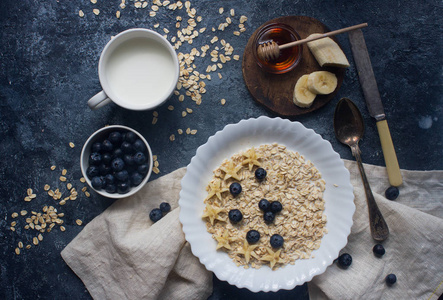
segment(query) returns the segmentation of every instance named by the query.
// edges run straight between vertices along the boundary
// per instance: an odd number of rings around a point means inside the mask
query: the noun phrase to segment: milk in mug
[[[165,47],[154,40],[147,38],[134,38],[117,46],[108,57],[105,72],[108,83],[114,94],[123,101],[135,106],[144,105],[148,102],[154,102],[163,97],[171,89],[171,85],[175,85],[176,79],[175,69],[176,67],[170,53]]]

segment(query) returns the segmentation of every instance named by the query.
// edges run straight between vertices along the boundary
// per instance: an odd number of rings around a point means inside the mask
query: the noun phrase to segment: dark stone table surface
[[[108,207],[113,201],[92,193],[89,199],[81,191],[78,199],[61,206],[45,194],[44,185],[63,188],[58,179],[63,168],[68,170],[67,176],[77,189],[81,190],[79,159],[82,146],[91,133],[108,124],[122,124],[132,127],[143,134],[158,157],[160,173],[152,175],[153,180],[189,163],[197,148],[216,132],[228,124],[263,115],[276,116],[253,101],[243,82],[240,61],[230,60],[220,71],[222,79],[212,72],[212,81],[206,80],[207,90],[199,107],[188,97],[181,103],[175,95],[158,109],[158,124],[152,125],[153,111],[135,112],[126,110],[112,104],[95,111],[88,109],[87,100],[101,90],[97,72],[98,59],[103,47],[112,36],[126,29],[137,27],[150,28],[162,33],[164,28],[170,29],[169,38],[174,35],[177,15],[187,20],[185,10],[160,9],[155,17],[149,16],[150,7],[136,9],[132,0],[125,9],[119,9],[120,0],[99,0],[94,5],[88,0],[46,0],[1,0],[0,5],[0,154],[0,239],[1,299],[89,299],[90,295],[81,281],[62,260],[59,252],[83,229],[74,222],[79,218],[86,224]],[[226,1],[193,0],[191,4],[203,18],[197,28],[208,27],[207,31],[197,37],[192,45],[183,45],[178,51],[185,53],[209,43],[214,34],[234,46],[234,53],[241,56],[249,37],[258,26],[270,19],[287,15],[302,15],[314,17],[333,30],[368,21],[369,27],[363,29],[401,168],[413,170],[443,169],[442,33],[443,13],[441,1],[313,1],[301,0],[281,1],[246,0]],[[363,113],[366,130],[361,145],[363,162],[383,166],[384,160],[374,120],[368,115],[346,34],[337,37],[351,63],[338,95],[326,106],[312,113],[292,119],[315,131],[330,143],[343,159],[352,159],[350,150],[335,139],[332,122],[335,105],[341,97],[351,97]],[[24,230],[25,217],[11,218],[13,212],[41,210],[44,204],[53,205],[63,212],[66,231],[55,230],[44,234],[44,240],[37,246],[22,250],[20,255],[14,254],[18,243],[31,244],[36,231]],[[255,294],[220,281],[214,277],[214,291],[210,299],[308,299],[306,284],[289,291]],[[236,9],[232,24],[223,31],[213,32],[209,29],[224,21],[230,8]],[[239,36],[234,35],[241,15],[247,16],[246,31]],[[197,70],[203,73],[210,62],[208,57],[196,59]],[[197,135],[177,135],[177,129],[198,129]],[[29,187],[38,197],[30,202],[23,201]],[[183,118],[180,113],[188,107],[194,112]],[[17,222],[16,231],[9,230],[13,221]],[[172,143],[168,138],[174,132],[177,139]],[[92,14],[95,7],[101,11],[99,15]],[[226,106],[219,105],[222,98],[227,100]],[[224,15],[219,15],[219,7],[224,7]],[[79,9],[84,11],[84,18],[78,16]],[[121,10],[120,20],[115,15],[117,10]],[[172,112],[167,109],[169,105],[176,107]],[[55,171],[49,170],[53,164],[57,167]]]

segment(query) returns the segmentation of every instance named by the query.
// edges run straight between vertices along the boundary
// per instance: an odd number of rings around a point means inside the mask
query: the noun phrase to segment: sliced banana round
[[[294,104],[300,107],[306,108],[311,106],[316,96],[316,94],[312,93],[308,88],[308,79],[309,75],[304,75],[300,77],[296,83],[294,90],[293,99]]]
[[[337,85],[337,79],[336,75],[330,72],[326,71],[317,71],[309,74],[307,81],[307,87],[309,91],[315,94],[319,94],[324,95],[332,93],[336,89]]]

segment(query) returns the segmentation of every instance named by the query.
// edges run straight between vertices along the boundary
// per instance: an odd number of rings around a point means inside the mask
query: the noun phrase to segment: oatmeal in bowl
[[[182,228],[192,252],[206,268],[214,273],[216,277],[240,288],[246,288],[254,292],[265,291],[290,290],[309,281],[315,276],[323,273],[332,263],[346,243],[352,224],[352,217],[355,210],[353,190],[349,173],[340,157],[333,149],[330,143],[312,130],[305,127],[300,123],[278,118],[262,117],[239,121],[235,124],[229,124],[209,138],[207,142],[199,147],[187,168],[182,180],[179,203]]]
[[[325,187],[325,182],[315,166],[298,153],[287,149],[284,145],[273,143],[250,148],[238,153],[223,161],[221,165],[213,171],[213,176],[206,188],[208,192],[202,217],[206,222],[207,230],[217,242],[217,250],[227,252],[230,258],[239,266],[258,268],[266,265],[274,270],[289,264],[294,264],[297,259],[311,259],[312,252],[320,247],[322,237],[327,233],[323,194]]]

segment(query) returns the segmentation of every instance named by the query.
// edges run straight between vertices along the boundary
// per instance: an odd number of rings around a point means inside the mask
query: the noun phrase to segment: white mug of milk
[[[179,62],[175,51],[171,44],[161,35],[151,30],[139,28],[134,28],[120,33],[110,40],[102,51],[99,62],[98,71],[100,82],[103,90],[88,100],[88,104],[91,109],[96,109],[110,103],[111,101],[124,108],[132,110],[147,110],[152,109],[164,103],[172,94],[177,84],[179,76]]]

